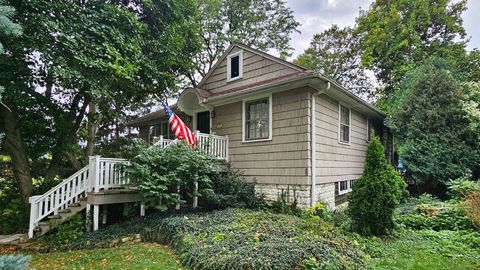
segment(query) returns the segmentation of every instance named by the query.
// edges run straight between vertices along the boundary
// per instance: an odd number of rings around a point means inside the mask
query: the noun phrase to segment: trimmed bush
[[[32,257],[28,256],[14,255],[6,255],[4,256],[0,256],[0,269],[5,270],[22,270],[27,269],[27,267]]]
[[[393,216],[395,208],[399,205],[401,199],[405,194],[405,184],[403,180],[395,171],[385,158],[384,153],[384,149],[378,137],[374,137],[368,148],[363,175],[354,184],[351,192],[348,197],[348,213],[352,220],[352,228],[359,233],[366,235],[381,235],[385,234],[394,228]]]

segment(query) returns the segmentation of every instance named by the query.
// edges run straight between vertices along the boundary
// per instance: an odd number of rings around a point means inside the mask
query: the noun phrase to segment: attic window
[[[231,81],[242,78],[243,76],[243,51],[239,51],[237,52],[232,54],[227,57],[227,81]]]

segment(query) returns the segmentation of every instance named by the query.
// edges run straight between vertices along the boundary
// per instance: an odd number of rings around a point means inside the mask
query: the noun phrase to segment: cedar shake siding
[[[243,50],[243,78],[229,82],[227,82],[227,63],[228,57],[223,59],[216,67],[210,75],[205,81],[198,85],[198,88],[206,90],[211,94],[222,92],[230,89],[253,84],[283,76],[291,74],[298,73],[299,69],[295,69],[264,57],[247,50]],[[234,47],[228,55],[235,53],[242,50],[238,47]]]
[[[320,95],[316,97],[316,158],[316,180],[317,184],[358,179],[363,173],[364,162],[368,145],[367,138],[367,117],[351,109],[350,134],[350,142],[348,145],[339,143],[339,102],[325,95]]]
[[[306,87],[272,94],[272,127],[273,135],[271,141],[253,142],[242,142],[242,102],[238,102],[221,106],[215,108],[215,116],[212,127],[216,135],[228,135],[230,140],[229,149],[229,158],[234,168],[239,169],[246,178],[250,180],[256,179],[258,184],[299,185],[305,185],[309,183],[308,169],[309,165],[309,155],[308,110],[309,94]]]

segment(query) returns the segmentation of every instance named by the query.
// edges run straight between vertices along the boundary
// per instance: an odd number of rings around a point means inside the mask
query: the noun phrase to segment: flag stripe
[[[164,109],[170,126],[177,139],[186,141],[189,144],[195,147],[197,146],[197,142],[196,138],[194,134],[188,127],[171,109],[168,105],[164,104]]]

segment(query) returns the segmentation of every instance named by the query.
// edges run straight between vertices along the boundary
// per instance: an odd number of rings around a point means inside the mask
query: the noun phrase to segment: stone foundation
[[[324,184],[320,184],[316,185],[316,191],[317,195],[316,198],[318,203],[322,202],[326,204],[331,210],[335,209],[335,183],[328,183]]]
[[[311,197],[311,185],[289,185],[267,184],[258,184],[258,182],[255,186],[255,191],[258,196],[263,196],[265,200],[274,201],[279,200],[282,194],[282,190],[285,195],[288,202],[292,203],[296,197],[297,203],[300,208],[305,208],[310,207]],[[329,183],[325,184],[320,184],[316,186],[317,198],[317,202],[322,202],[327,204],[330,209],[335,209],[335,183]]]

